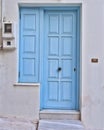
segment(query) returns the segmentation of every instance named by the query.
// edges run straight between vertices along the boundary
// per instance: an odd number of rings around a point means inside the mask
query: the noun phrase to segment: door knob
[[[60,67],[59,66],[58,71],[61,71],[63,69]]]
[[[74,73],[76,70],[76,68],[74,68]]]

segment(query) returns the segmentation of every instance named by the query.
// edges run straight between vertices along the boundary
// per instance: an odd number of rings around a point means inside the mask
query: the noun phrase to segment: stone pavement
[[[82,123],[80,122],[82,121],[74,120],[40,120],[39,122],[39,126],[38,130],[85,130],[85,129]]]
[[[34,122],[29,120],[19,119],[15,118],[1,117],[0,120],[0,130],[36,130],[37,124],[37,123],[35,120]]]
[[[39,121],[39,125],[38,129],[37,129],[37,125],[38,121],[32,121],[23,119],[6,117],[0,117],[0,130],[81,130],[85,130],[85,129],[82,123],[80,122],[82,121],[76,120],[41,120]],[[95,130],[94,128],[93,130]],[[104,130],[103,128],[102,130]]]
[[[39,121],[39,125],[38,129],[37,128],[37,121],[32,121],[23,119],[6,117],[1,117],[0,120],[0,130],[79,130],[85,130],[83,125],[80,121],[76,120],[41,120]]]

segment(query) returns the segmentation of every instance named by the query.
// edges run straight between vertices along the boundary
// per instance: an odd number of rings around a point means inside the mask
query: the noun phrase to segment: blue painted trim
[[[73,7],[69,6],[67,7],[59,6],[61,7],[57,6],[55,7],[43,7],[44,10],[51,11],[55,11],[53,10],[58,11],[56,10],[63,11],[74,11],[79,9],[79,5],[78,7]]]
[[[65,10],[72,11],[76,11],[77,15],[77,19],[78,21],[77,26],[78,24],[77,29],[77,42],[78,40],[77,44],[77,48],[76,46],[77,52],[76,56],[77,54],[77,62],[76,60],[77,64],[77,71],[78,69],[77,74],[77,78],[76,76],[77,84],[77,90],[76,95],[77,95],[76,99],[78,99],[78,100],[75,107],[76,110],[79,110],[79,85],[80,87],[79,82],[80,84],[79,79],[80,79],[79,76],[80,78],[79,74],[80,75],[79,71],[80,73],[79,67],[80,69],[80,60],[79,62],[80,56],[80,26],[79,28],[80,22],[80,17],[79,19],[80,14],[79,9],[80,11],[80,7],[73,7],[75,8],[71,7],[67,7],[67,8],[62,7],[58,8],[60,7],[55,7],[49,8],[51,7],[48,7],[44,8],[40,8],[43,9],[43,13],[44,12],[48,10],[51,11],[52,9],[52,11],[56,9],[59,10],[61,9],[67,11]],[[43,105],[44,102],[42,96],[43,98],[42,94],[44,94],[44,91],[42,87],[41,88],[41,104],[40,102],[41,109],[44,109],[44,103]],[[46,72],[43,70],[45,72],[43,74]],[[43,80],[44,82],[44,79]]]
[[[44,103],[43,98],[43,96],[44,90],[42,86],[42,78],[44,77],[43,74],[44,74],[43,65],[44,60],[43,59],[43,53],[44,49],[43,51],[44,43],[43,45],[44,37],[42,32],[44,32],[44,25],[43,27],[44,23],[44,19],[43,21],[44,17],[44,13],[43,9],[40,8],[40,79],[39,77],[40,81],[40,111],[43,107],[43,101]]]
[[[75,11],[76,10],[80,10],[80,5],[76,6],[68,6],[70,5],[66,6],[67,5],[63,6],[52,6],[46,5],[48,6],[41,6],[31,7],[27,6],[23,7],[20,6],[20,10],[34,9],[39,9],[45,11],[43,10],[48,10],[46,11],[51,10],[49,11],[54,10],[61,10],[59,11],[64,10],[67,11],[65,10],[71,11],[69,10]]]
[[[77,71],[78,69],[77,74],[77,92],[76,90],[77,94],[76,92],[77,98],[75,98],[79,100],[77,100],[76,109],[79,110],[80,108],[80,7],[77,11],[77,22],[78,20],[77,27]]]
[[[77,72],[78,70],[77,75],[77,89],[78,89],[76,94],[77,96],[76,100],[77,98],[78,100],[76,106],[76,110],[79,110],[79,101],[80,97],[79,99],[80,86],[79,88],[80,84],[80,6],[56,6],[54,7],[50,6],[47,6],[43,7],[20,7],[20,14],[24,9],[24,11],[28,9],[26,8],[30,9],[28,8],[35,10],[33,9],[38,9],[39,11],[40,21],[39,19],[40,23],[39,21],[40,26],[39,31],[40,36],[38,37],[40,37],[39,44],[40,45],[38,49],[40,55],[39,59],[39,63],[38,65],[40,66],[39,69],[40,67],[39,72],[40,70],[39,75],[39,81],[41,85],[40,88],[41,88],[40,91],[40,101],[41,99],[40,105],[40,109],[43,109],[44,107],[43,101],[44,102],[42,97],[44,96],[42,95],[44,92],[43,88],[42,87],[42,78],[45,72],[43,69],[43,61],[44,63],[42,56],[43,52],[41,51],[44,46],[43,43],[44,40],[43,35],[41,32],[43,32],[44,28],[44,19],[43,21],[44,16],[44,12],[48,10],[61,10],[76,11],[77,13],[77,19],[78,21],[77,26],[78,24],[77,29],[77,42],[78,40],[77,45]],[[19,58],[20,56],[21,51],[20,48],[20,44],[19,46]],[[21,33],[21,19],[20,21],[20,35]],[[21,67],[20,66],[20,60],[19,63],[19,72]],[[21,34],[20,37],[19,42],[21,42]],[[19,81],[20,83],[20,78]],[[44,79],[43,80],[44,82]]]
[[[20,47],[21,39],[21,17],[20,19],[21,15],[21,9],[19,9],[19,49],[18,50],[19,58],[18,67],[19,65],[18,74],[18,82],[20,82],[20,75],[19,77],[20,73],[20,55],[21,51]]]

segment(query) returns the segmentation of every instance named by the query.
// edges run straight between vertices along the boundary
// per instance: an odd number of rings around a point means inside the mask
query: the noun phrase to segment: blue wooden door
[[[43,84],[44,92],[43,97],[44,107],[42,108],[62,109],[75,109],[76,101],[76,55],[76,12],[72,11],[45,11],[44,26],[45,30],[44,35],[45,42],[44,43],[44,66],[43,64],[44,72]]]

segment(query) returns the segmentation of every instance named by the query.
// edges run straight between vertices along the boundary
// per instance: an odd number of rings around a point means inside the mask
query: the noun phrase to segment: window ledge
[[[40,83],[14,83],[15,88],[16,87],[21,86],[23,86],[26,87],[24,86],[29,87],[27,86],[34,87],[39,87],[40,85]]]

